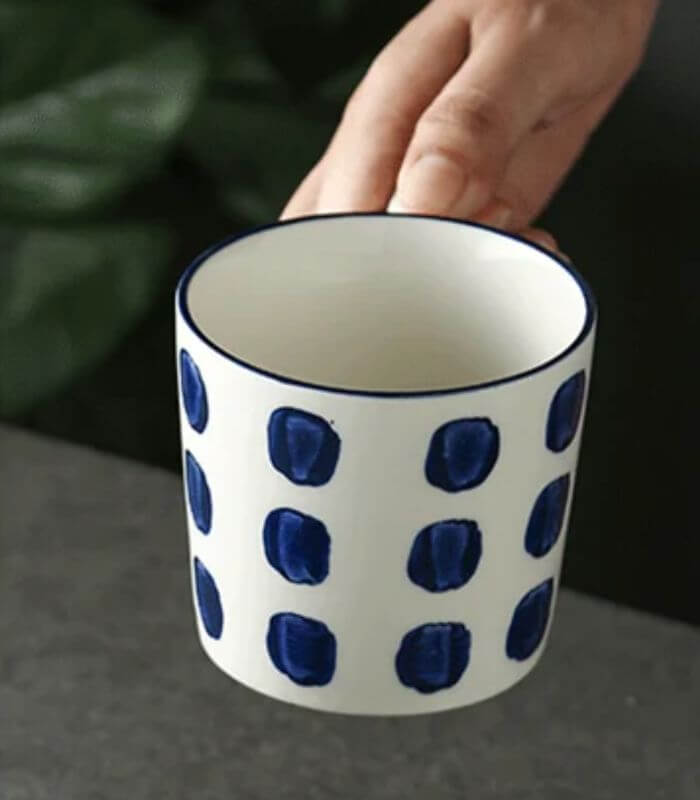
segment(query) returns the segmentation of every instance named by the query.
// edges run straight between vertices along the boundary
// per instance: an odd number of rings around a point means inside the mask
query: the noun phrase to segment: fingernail
[[[456,210],[461,217],[471,217],[483,208],[489,197],[486,187],[473,180],[469,180],[456,206]],[[499,225],[495,222],[490,224]]]
[[[551,234],[540,230],[530,230],[523,233],[526,238],[533,242],[557,255],[561,255],[558,247],[558,243]]]
[[[386,209],[388,213],[402,213],[406,212],[406,210],[399,200],[396,194],[393,194],[388,204]]]
[[[421,157],[399,176],[398,191],[400,202],[403,206],[412,209],[435,213],[447,212],[463,193],[465,181],[465,176],[460,166],[450,159],[439,153],[429,153]]]
[[[506,205],[501,203],[496,203],[482,215],[479,217],[479,221],[492,226],[500,228],[507,228],[512,219],[513,215],[511,208]]]

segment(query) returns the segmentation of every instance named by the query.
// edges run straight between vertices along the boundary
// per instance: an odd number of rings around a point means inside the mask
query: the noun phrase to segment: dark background
[[[696,386],[700,255],[697,243],[700,171],[700,5],[694,0],[669,0],[662,4],[646,62],[603,125],[542,221],[592,284],[600,304],[600,324],[591,395],[564,574],[568,586],[700,624],[700,531],[690,495],[698,492],[697,432],[698,396]],[[137,13],[151,15],[171,36],[185,32],[199,52],[192,104],[157,157],[145,153],[149,166],[131,164],[123,186],[98,203],[38,213],[0,206],[0,237],[9,237],[0,271],[0,290],[20,285],[17,236],[36,237],[35,228],[70,231],[78,218],[89,226],[136,220],[151,232],[165,228],[168,242],[157,273],[137,297],[146,299],[120,318],[113,334],[82,357],[81,343],[99,340],[101,311],[78,278],[68,276],[69,298],[55,301],[94,308],[73,338],[73,359],[59,376],[3,408],[2,416],[23,426],[176,470],[179,466],[173,346],[172,294],[177,276],[195,253],[238,228],[276,217],[282,203],[320,151],[362,66],[420,3],[246,1],[237,3],[140,2]],[[49,363],[64,320],[52,310],[45,340],[37,340],[31,358],[40,370],[42,347]],[[29,368],[12,341],[19,341],[21,328],[3,327],[0,303],[0,335],[5,335],[3,367]],[[101,297],[107,312],[122,295],[107,284]],[[79,143],[64,153],[68,163],[88,161]],[[0,193],[18,188],[0,167]],[[86,14],[86,4],[67,3],[68,12]],[[0,106],[0,160],[3,154],[3,112]]]

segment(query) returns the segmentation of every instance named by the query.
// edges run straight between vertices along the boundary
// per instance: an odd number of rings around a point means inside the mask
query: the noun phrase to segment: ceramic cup
[[[595,312],[591,293],[576,272],[544,250],[515,237],[482,226],[441,218],[377,213],[302,218],[257,229],[217,245],[197,259],[184,274],[177,291],[177,351],[185,483],[194,605],[201,644],[217,666],[240,682],[275,698],[318,709],[365,714],[403,714],[435,711],[470,704],[506,689],[527,674],[541,656],[551,622],[573,489],[594,338]]]

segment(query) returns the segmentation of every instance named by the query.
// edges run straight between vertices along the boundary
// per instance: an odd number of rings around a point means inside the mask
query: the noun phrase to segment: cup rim
[[[380,398],[407,399],[444,396],[487,389],[519,381],[545,371],[566,358],[586,340],[593,329],[598,314],[596,301],[591,288],[579,272],[571,264],[547,249],[521,236],[485,224],[438,215],[378,211],[374,212],[361,212],[341,212],[318,215],[306,215],[285,220],[278,220],[245,229],[218,241],[195,257],[182,274],[176,288],[176,303],[183,320],[194,335],[220,355],[239,366],[266,378],[289,385],[316,391],[345,395]],[[459,386],[434,389],[400,390],[378,390],[351,388],[307,381],[266,369],[235,355],[222,347],[204,333],[194,320],[188,307],[187,292],[191,280],[199,269],[214,254],[237,241],[268,230],[327,219],[358,218],[395,217],[429,219],[489,231],[498,235],[518,242],[547,256],[573,278],[582,294],[586,308],[584,323],[575,339],[561,351],[546,361],[522,371],[491,380]]]

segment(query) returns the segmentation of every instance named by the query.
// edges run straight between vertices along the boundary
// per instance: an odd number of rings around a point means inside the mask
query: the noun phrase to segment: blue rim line
[[[346,212],[320,215],[312,215],[260,225],[232,235],[213,245],[196,257],[182,275],[176,288],[177,306],[185,322],[195,335],[215,351],[232,362],[257,374],[285,384],[313,390],[346,395],[385,398],[411,398],[430,397],[476,391],[518,381],[547,369],[565,358],[582,344],[592,330],[597,314],[596,302],[591,289],[577,270],[545,248],[521,237],[484,224],[436,215],[377,212]],[[187,292],[191,279],[197,271],[209,258],[220,250],[241,239],[272,229],[326,219],[351,218],[356,217],[366,218],[377,217],[408,217],[435,220],[489,231],[521,243],[544,254],[572,276],[582,293],[586,306],[586,317],[580,333],[564,350],[544,363],[515,374],[476,384],[440,389],[401,391],[355,389],[318,384],[290,377],[259,367],[236,356],[219,346],[202,331],[193,320],[187,305]]]

